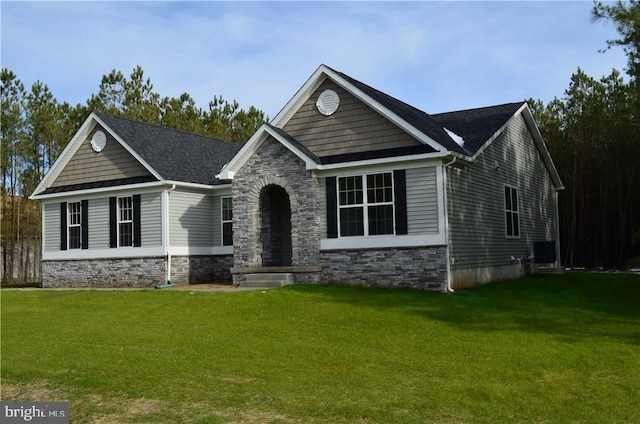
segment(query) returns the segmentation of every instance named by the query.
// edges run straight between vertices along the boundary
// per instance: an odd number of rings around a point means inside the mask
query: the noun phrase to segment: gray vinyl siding
[[[231,195],[230,194],[223,196],[212,196],[212,220],[211,224],[212,228],[212,238],[214,246],[222,246],[222,203],[221,199],[224,197],[230,197]]]
[[[439,229],[438,222],[438,199],[437,192],[436,167],[407,169],[406,174],[407,214],[408,234],[437,234]]]
[[[533,251],[533,241],[552,240],[558,242],[555,188],[523,117],[519,114],[511,122],[504,132],[482,152],[475,163],[461,169],[447,168],[447,206],[449,223],[451,268],[456,269],[496,265],[506,265],[514,263],[510,258],[527,258]],[[519,199],[520,238],[507,238],[506,231],[504,189],[505,185],[516,187]]]
[[[44,218],[44,251],[56,251],[60,250],[60,242],[61,244],[60,235],[60,203],[46,203],[43,208]]]
[[[148,171],[121,145],[107,132],[98,125],[82,143],[78,150],[56,179],[52,186],[59,186],[134,177],[151,175]],[[96,130],[103,130],[107,136],[107,142],[105,148],[100,153],[96,153],[91,147],[91,139]]]
[[[89,199],[88,204],[89,208],[88,215],[89,221],[88,225],[89,241],[89,249],[110,249],[110,241],[109,202],[109,197],[104,197],[102,198]]]
[[[155,193],[146,193],[141,195],[141,243],[142,247],[153,247],[162,245],[162,197],[160,192]]]
[[[171,246],[213,246],[213,235],[212,224],[213,220],[212,211],[212,197],[205,194],[180,191],[175,190],[169,193],[170,241]]]
[[[147,193],[141,195],[141,225],[142,247],[154,247],[162,245],[162,209],[161,192]],[[109,216],[109,197],[102,197],[88,199],[88,227],[89,249],[110,249],[109,234],[110,229]],[[45,251],[60,251],[60,202],[44,204],[44,213]],[[78,201],[82,199],[75,198],[71,201]]]
[[[419,145],[422,144],[416,140],[329,79],[327,79],[286,124],[283,129],[319,157],[340,154]],[[336,112],[330,116],[325,116],[319,113],[315,105],[320,94],[327,89],[333,89],[340,97],[340,103]]]

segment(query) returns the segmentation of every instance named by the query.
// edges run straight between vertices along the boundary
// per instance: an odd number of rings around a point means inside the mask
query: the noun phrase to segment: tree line
[[[102,77],[97,94],[92,94],[85,103],[73,106],[66,102],[59,102],[45,83],[37,80],[28,91],[16,74],[5,67],[1,72],[0,173],[2,179],[0,213],[2,218],[0,244],[2,260],[1,281],[8,283],[40,280],[41,213],[39,203],[27,199],[90,113],[96,111],[169,127],[234,142],[246,141],[268,118],[264,112],[252,106],[245,110],[235,101],[230,102],[219,96],[214,96],[206,109],[198,108],[188,92],[176,97],[163,97],[154,90],[151,80],[145,77],[142,67],[136,66],[128,77],[120,71],[113,70]]]
[[[613,69],[609,75],[597,79],[578,69],[572,76],[564,95],[545,104],[540,101],[530,101],[540,129],[546,141],[566,188],[559,196],[561,257],[563,264],[571,266],[615,268],[640,267],[640,3],[636,0],[628,2],[606,3],[594,2],[591,14],[593,22],[606,21],[615,25],[620,37],[606,42],[605,55],[608,48],[622,47],[627,56],[626,80],[618,70]]]
[[[559,196],[561,261],[568,266],[619,268],[640,266],[640,0],[611,3],[593,2],[592,21],[606,21],[615,24],[620,38],[602,41],[607,49],[621,47],[627,55],[626,77],[616,69],[598,80],[579,69],[571,76],[569,86],[562,96],[545,103],[539,100],[529,100],[530,104],[566,188]],[[40,206],[27,199],[90,112],[94,110],[232,141],[246,141],[268,117],[254,106],[245,111],[235,102],[229,102],[218,96],[213,97],[206,110],[197,107],[191,96],[185,93],[177,97],[162,97],[157,93],[139,65],[126,77],[116,69],[103,76],[98,91],[81,106],[58,102],[45,83],[38,81],[27,91],[16,75],[8,69],[2,69],[1,118],[0,128],[1,146],[2,282],[38,280],[41,229]]]

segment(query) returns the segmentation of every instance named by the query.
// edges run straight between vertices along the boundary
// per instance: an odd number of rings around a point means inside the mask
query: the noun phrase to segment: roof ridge
[[[175,128],[160,124],[155,123],[151,123],[122,116],[119,116],[95,110],[91,113],[95,113],[96,115],[119,120],[126,121],[139,125],[143,125],[155,127],[159,129],[164,130],[181,133],[192,136],[195,136],[208,139],[232,144],[237,144],[237,142],[230,141],[219,138],[208,136],[197,133]]]
[[[448,114],[457,113],[471,112],[480,110],[487,109],[516,105],[520,106],[527,101],[521,101],[519,102],[509,102],[501,104],[470,108],[450,111],[445,112],[441,112],[434,114],[429,115],[435,118],[435,117]]]

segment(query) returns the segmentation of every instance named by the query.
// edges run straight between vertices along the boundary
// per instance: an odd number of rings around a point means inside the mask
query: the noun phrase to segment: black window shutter
[[[60,250],[67,250],[67,202],[61,202],[60,205]]]
[[[406,183],[406,175],[405,170],[397,170],[393,172],[394,184],[395,210],[395,226],[397,235],[403,235],[408,234],[407,215]]]
[[[336,177],[326,177],[326,209],[327,231],[327,238],[338,238],[338,211]]]
[[[133,243],[134,247],[141,247],[141,208],[140,203],[141,195],[134,195],[133,198]]]
[[[117,197],[109,197],[109,228],[110,248],[115,248],[118,246],[117,233]]]
[[[82,200],[81,203],[81,245],[82,249],[88,249],[89,245],[88,240],[88,200]]]

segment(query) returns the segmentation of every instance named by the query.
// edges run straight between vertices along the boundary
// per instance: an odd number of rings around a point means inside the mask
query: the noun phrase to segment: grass
[[[640,423],[640,277],[620,274],[572,273],[562,277],[532,277],[513,282],[494,284],[450,295],[411,291],[339,286],[290,286],[276,290],[227,293],[165,290],[97,291],[2,290],[1,306],[2,400],[70,401],[71,423],[475,423]]]

